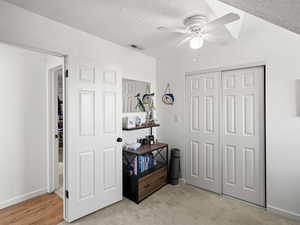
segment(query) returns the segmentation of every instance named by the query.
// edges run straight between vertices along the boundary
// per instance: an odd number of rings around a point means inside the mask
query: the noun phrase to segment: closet
[[[198,187],[221,194],[227,195],[253,203],[261,206],[265,206],[265,117],[264,94],[264,66],[254,67],[203,73],[195,73],[186,76],[186,98],[185,129],[187,182]]]

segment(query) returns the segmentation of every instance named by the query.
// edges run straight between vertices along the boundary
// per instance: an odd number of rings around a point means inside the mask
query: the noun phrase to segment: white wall
[[[72,28],[62,24],[40,16],[0,0],[0,41],[29,46],[63,54],[79,57],[96,58],[105,64],[117,64],[121,66],[123,70],[124,77],[131,79],[142,80],[153,82],[154,87],[155,89],[156,73],[156,62],[154,58],[132,50],[128,48],[122,47],[113,43]]]
[[[154,58],[115,44],[101,39],[75,29],[40,16],[2,1],[0,1],[0,41],[26,46],[28,46],[77,57],[85,57],[99,60],[104,64],[110,64],[119,65],[125,78],[147,81],[150,81],[154,90],[156,89],[156,62]],[[0,200],[2,202],[14,196],[14,194],[9,195],[5,192]],[[8,169],[6,160],[4,165],[0,164],[1,172],[3,168]],[[16,132],[23,132],[23,127],[17,127]],[[45,111],[40,122],[42,123],[45,118]],[[23,95],[25,90],[20,90],[19,94]],[[1,197],[2,195],[2,188],[5,183],[1,183]],[[7,114],[15,112],[12,109],[7,112]],[[20,172],[15,176],[23,177]],[[26,179],[33,179],[27,174]],[[41,170],[36,170],[35,173],[41,173]],[[17,186],[14,181],[10,185]],[[37,85],[29,82],[28,85]],[[2,147],[2,137],[0,142]],[[2,116],[1,121],[5,119]],[[2,73],[0,78],[3,79]],[[19,125],[16,121],[16,126]],[[41,142],[46,140],[41,139]],[[1,179],[2,182],[6,179]],[[22,105],[21,109],[24,110]]]
[[[0,149],[1,153],[0,162],[0,178],[1,182],[0,195],[0,208],[4,207],[8,205],[46,191],[46,94],[46,56],[41,54],[13,47],[6,45],[0,44],[0,100],[1,104],[0,117]]]
[[[157,77],[159,94],[163,94],[166,84],[170,83],[176,97],[176,102],[174,106],[165,106],[159,100],[159,119],[162,125],[159,135],[166,141],[183,150],[184,157],[184,91],[185,73],[199,70],[264,61],[267,65],[266,78],[266,142],[267,174],[267,204],[270,209],[288,213],[292,216],[300,219],[300,149],[300,119],[299,115],[300,103],[300,36],[251,16],[247,14],[243,27],[243,31],[239,40],[228,45],[222,46],[206,46],[198,51],[193,51],[189,49],[179,49],[175,52],[171,50],[162,50],[151,53],[158,57],[158,72]]]

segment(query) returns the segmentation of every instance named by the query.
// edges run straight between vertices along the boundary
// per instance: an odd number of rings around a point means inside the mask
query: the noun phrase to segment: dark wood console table
[[[140,202],[153,193],[158,190],[162,187],[167,184],[168,171],[168,145],[161,143],[157,143],[150,145],[142,145],[139,149],[135,150],[123,150],[123,195],[137,203]]]

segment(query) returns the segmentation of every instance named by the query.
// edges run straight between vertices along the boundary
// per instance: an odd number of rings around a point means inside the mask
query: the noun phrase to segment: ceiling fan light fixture
[[[203,45],[204,41],[202,37],[198,36],[200,37],[194,37],[190,40],[189,45],[190,43],[190,48],[195,49],[200,49]]]
[[[184,19],[183,23],[183,27],[172,28],[162,27],[157,27],[158,30],[163,31],[174,33],[178,33],[186,36],[176,45],[176,49],[177,48],[184,44],[189,43],[191,49],[199,49],[204,45],[204,40],[210,42],[219,42],[214,36],[216,35],[211,32],[217,29],[224,27],[226,25],[236,21],[240,19],[239,15],[235,13],[229,13],[213,20],[208,20],[207,16],[199,14],[188,17]]]

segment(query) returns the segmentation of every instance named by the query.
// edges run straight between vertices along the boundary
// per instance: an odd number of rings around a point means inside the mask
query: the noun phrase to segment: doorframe
[[[264,208],[266,208],[268,204],[267,203],[267,147],[267,109],[266,105],[267,101],[266,97],[267,95],[267,84],[266,86],[268,63],[265,61],[255,61],[257,62],[252,62],[244,64],[233,65],[217,67],[208,68],[208,69],[197,70],[185,73],[184,80],[184,99],[186,103],[186,97],[187,85],[187,78],[190,76],[208,73],[217,72],[221,72],[230,70],[247,69],[245,68],[257,67],[261,66],[264,67],[264,91],[263,89],[264,97],[264,126],[265,144],[264,148],[265,154],[265,166],[264,170],[265,182],[265,201]],[[188,161],[186,152],[188,148],[186,145],[187,136],[186,130],[186,126],[188,126],[187,121],[187,115],[188,111],[186,107],[184,107],[184,135],[183,139],[184,143],[184,164],[185,162],[184,169],[184,183],[188,183],[187,175],[187,171]],[[221,177],[222,181],[221,186],[221,192],[215,194],[223,195],[223,171],[221,171]],[[221,165],[220,170],[223,168],[223,154],[221,151],[219,160]],[[205,190],[208,191],[210,190]]]
[[[59,181],[58,180],[58,149],[56,149],[56,141],[55,135],[53,130],[55,125],[57,127],[56,121],[57,123],[57,114],[56,116],[57,108],[57,102],[55,98],[54,100],[54,95],[57,91],[57,87],[56,72],[60,70],[63,72],[63,65],[59,65],[48,69],[47,80],[47,143],[48,165],[48,182],[47,189],[48,193],[54,192],[57,187]],[[63,79],[63,73],[61,78]],[[64,91],[64,86],[63,89]]]
[[[53,78],[54,72],[58,70],[58,69],[62,69],[62,74],[63,96],[63,100],[62,98],[63,104],[63,188],[63,210],[64,220],[68,221],[67,220],[67,199],[65,195],[65,191],[67,186],[67,151],[68,153],[67,144],[67,103],[67,84],[66,73],[67,69],[68,55],[52,55],[50,56],[63,57],[63,64],[49,69],[48,72],[46,81],[47,93],[47,192],[50,193],[54,191],[53,187],[54,185],[54,172],[53,174],[54,159],[52,156],[54,153],[53,148],[50,147],[54,139],[53,135],[51,135],[51,128],[50,124],[53,119],[54,115],[51,116],[50,112],[51,108],[51,93],[50,91],[53,84]],[[50,83],[52,79],[52,84]]]
[[[229,70],[233,70],[244,69],[254,67],[263,66],[267,67],[267,62],[265,61],[258,61],[256,62],[249,63],[243,64],[233,65],[217,67],[214,67],[206,69],[199,70],[188,72],[185,73],[185,77],[188,76],[196,75],[200,73],[200,74],[203,73],[220,72]]]

